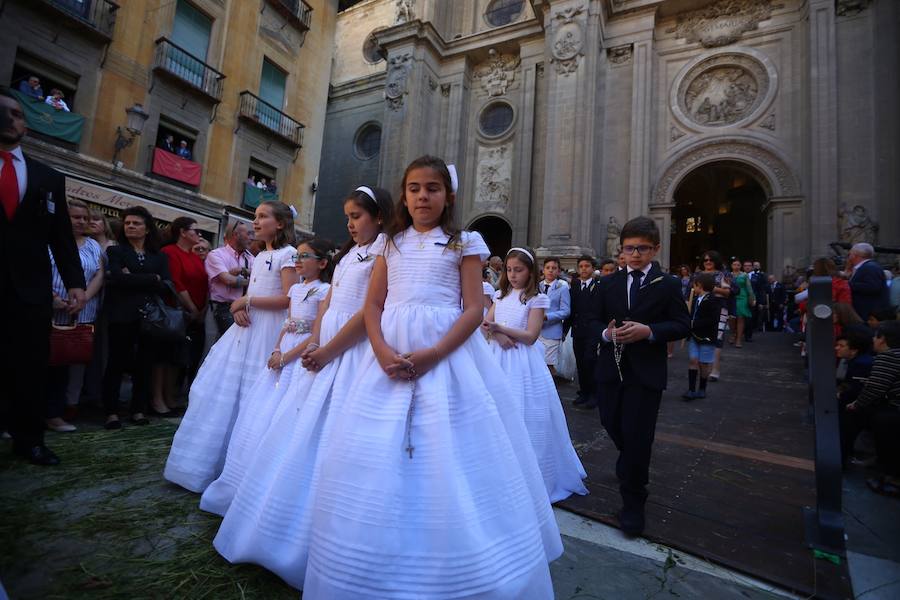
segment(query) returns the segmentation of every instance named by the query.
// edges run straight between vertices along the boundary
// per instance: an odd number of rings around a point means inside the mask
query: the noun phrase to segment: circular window
[[[514,119],[514,111],[511,105],[504,102],[496,102],[489,105],[482,110],[479,119],[479,126],[480,130],[485,136],[494,137],[499,136],[507,132],[510,128]]]
[[[356,136],[354,146],[356,155],[363,160],[367,160],[373,158],[379,154],[380,150],[382,129],[377,123],[370,123],[363,126],[358,132]]]
[[[362,51],[365,60],[372,64],[378,63],[385,59],[384,50],[377,42],[375,34],[385,28],[378,28],[367,35],[364,42]]]
[[[511,23],[520,17],[523,11],[524,5],[524,0],[493,0],[489,5],[485,13],[485,17],[488,23],[494,26],[502,26]]]

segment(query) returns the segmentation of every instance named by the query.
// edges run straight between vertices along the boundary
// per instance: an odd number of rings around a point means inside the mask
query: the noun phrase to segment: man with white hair
[[[867,243],[857,243],[852,246],[848,256],[847,263],[852,269],[849,281],[853,308],[862,319],[866,320],[872,313],[888,308],[890,304],[889,295],[889,290],[883,270],[879,264],[873,260],[874,254],[874,249],[872,245]]]
[[[489,277],[489,282],[495,289],[499,289],[499,283],[503,266],[503,260],[498,256],[491,256],[488,263]]]

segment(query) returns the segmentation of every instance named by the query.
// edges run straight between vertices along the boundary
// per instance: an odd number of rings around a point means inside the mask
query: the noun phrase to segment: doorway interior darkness
[[[698,265],[702,252],[716,249],[727,263],[732,256],[745,260],[760,260],[766,268],[766,223],[763,208],[766,202],[766,194],[758,179],[759,175],[749,167],[737,162],[723,161],[701,166],[688,174],[674,193],[675,206],[672,213],[671,266],[673,270],[682,264],[688,264],[692,270]]]
[[[494,216],[486,216],[477,219],[471,223],[468,229],[479,232],[482,235],[492,254],[503,258],[511,247],[512,241],[512,233],[510,225],[504,219]]]

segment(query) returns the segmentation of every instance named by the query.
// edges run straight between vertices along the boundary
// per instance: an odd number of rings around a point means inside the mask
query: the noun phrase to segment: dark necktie
[[[0,156],[3,160],[2,170],[0,170],[0,202],[5,212],[8,221],[12,221],[19,204],[19,187],[12,154],[6,151],[0,151]]]
[[[644,273],[639,270],[634,270],[630,273],[633,279],[629,292],[629,310],[633,310],[637,300],[637,295],[640,288],[640,283]]]

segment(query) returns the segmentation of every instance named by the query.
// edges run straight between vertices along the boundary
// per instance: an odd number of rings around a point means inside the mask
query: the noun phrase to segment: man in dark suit
[[[751,270],[749,275],[751,284],[756,300],[756,306],[751,308],[753,315],[751,325],[745,329],[745,337],[746,341],[751,341],[754,332],[762,329],[766,310],[766,298],[767,274],[761,270],[761,263],[758,261],[753,261]]]
[[[874,249],[869,243],[856,243],[850,250],[847,263],[852,269],[849,281],[853,308],[864,321],[873,313],[890,307],[890,293],[882,267],[873,260],[874,254]]]
[[[594,299],[598,285],[593,277],[595,263],[593,258],[585,255],[580,257],[577,262],[578,278],[573,281],[569,289],[571,310],[568,324],[572,330],[573,350],[575,357],[579,383],[579,387],[574,404],[578,408],[589,410],[595,408],[598,403],[594,373],[594,367],[596,360],[596,350],[602,325],[595,312],[596,304]]]
[[[599,392],[601,421],[619,451],[616,469],[623,505],[619,518],[623,531],[629,535],[640,535],[644,529],[644,507],[646,500],[650,458],[660,400],[667,383],[667,342],[687,337],[690,331],[690,318],[681,293],[681,282],[677,277],[665,274],[653,260],[660,248],[660,234],[655,222],[647,217],[638,217],[626,223],[621,232],[621,240],[627,268],[598,281],[597,315],[606,328],[602,331],[596,369]]]
[[[85,281],[68,214],[63,174],[23,154],[19,145],[26,132],[24,114],[18,100],[5,88],[0,88],[0,232],[0,313],[6,316],[5,332],[0,338],[0,380],[3,386],[3,407],[8,431],[12,438],[14,453],[38,465],[58,465],[59,459],[44,444],[45,389],[49,356],[49,338],[52,309],[51,274],[48,247],[52,250],[58,269],[67,288],[70,314],[77,314],[85,304]]]
[[[768,327],[770,331],[780,331],[783,327],[783,314],[785,299],[786,298],[784,285],[776,279],[775,275],[769,275],[766,293],[766,298],[768,314]]]

